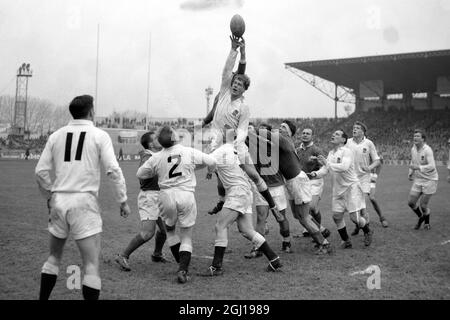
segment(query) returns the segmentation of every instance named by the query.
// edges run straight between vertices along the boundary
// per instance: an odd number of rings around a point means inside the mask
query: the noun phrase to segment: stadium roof
[[[397,54],[372,56],[338,59],[285,63],[285,67],[291,67],[314,75],[332,82],[338,85],[353,89],[358,89],[360,81],[381,80],[384,82],[384,90],[385,94],[408,92],[436,92],[436,79],[441,76],[450,76],[450,50],[420,52]]]

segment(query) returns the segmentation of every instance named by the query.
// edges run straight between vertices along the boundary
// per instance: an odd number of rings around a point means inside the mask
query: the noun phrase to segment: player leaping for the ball
[[[238,37],[230,36],[231,42],[231,49],[226,61],[222,74],[222,78],[221,87],[217,104],[212,123],[212,129],[215,137],[212,141],[211,146],[212,151],[218,148],[222,143],[222,138],[228,128],[236,130],[236,138],[234,142],[234,146],[237,151],[242,168],[256,185],[258,190],[268,203],[271,211],[274,215],[279,216],[278,210],[265,182],[260,176],[254,166],[247,148],[245,141],[248,133],[248,129],[250,114],[248,105],[244,101],[244,93],[248,88],[250,84],[250,80],[248,76],[244,74],[235,74],[232,72],[237,56],[237,48],[246,46],[243,37],[240,42]]]
[[[206,165],[211,173],[216,167],[216,161],[213,157],[195,149],[178,144],[179,139],[174,129],[169,126],[163,126],[158,133],[158,141],[164,149],[153,156],[140,167],[137,172],[138,179],[148,179],[158,175],[158,182],[160,189],[160,206],[161,214],[165,222],[167,234],[167,241],[175,259],[179,264],[179,268],[177,274],[178,283],[186,283],[188,280],[188,268],[190,263],[192,250],[192,230],[196,220],[197,210],[195,196],[196,178],[194,170]],[[180,228],[180,236],[176,235],[175,230],[177,222]]]
[[[228,227],[236,220],[237,224],[240,233],[246,238],[251,241],[256,249],[264,254],[269,259],[268,271],[278,271],[282,266],[280,259],[269,246],[265,238],[259,233],[255,231],[252,222],[252,206],[253,198],[250,184],[240,166],[240,162],[238,156],[234,150],[233,142],[234,138],[234,130],[227,130],[224,139],[224,144],[210,154],[217,160],[217,171],[220,178],[226,191],[225,202],[222,210],[218,215],[217,221],[215,227],[216,234],[214,256],[212,264],[202,276],[218,276],[223,274],[222,264],[224,255],[228,242]],[[211,173],[209,173],[207,178],[211,178]]]

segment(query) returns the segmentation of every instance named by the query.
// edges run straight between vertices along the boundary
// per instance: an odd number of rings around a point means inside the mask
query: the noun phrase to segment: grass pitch
[[[229,248],[233,251],[225,255],[224,266],[225,274],[221,277],[205,278],[194,275],[209,266],[213,254],[215,217],[206,213],[217,201],[215,179],[206,181],[204,171],[197,172],[198,184],[196,193],[198,216],[193,239],[194,250],[190,270],[193,279],[183,286],[175,282],[177,265],[173,260],[169,249],[166,245],[163,252],[173,262],[168,264],[153,263],[150,258],[154,243],[153,239],[132,254],[130,260],[132,272],[123,272],[118,269],[113,260],[115,254],[121,251],[138,231],[139,219],[137,208],[138,181],[135,177],[138,163],[134,162],[121,162],[127,184],[132,215],[126,219],[120,218],[118,206],[112,198],[107,181],[103,178],[99,197],[102,210],[103,222],[101,271],[102,277],[101,299],[243,299],[280,299],[450,299],[450,184],[445,181],[448,171],[443,167],[438,168],[440,179],[437,192],[430,201],[432,230],[412,230],[417,218],[407,206],[407,198],[411,184],[407,178],[407,167],[397,166],[384,166],[377,187],[377,198],[390,224],[388,229],[382,228],[372,207],[368,204],[374,236],[373,245],[368,248],[364,248],[362,235],[353,238],[353,249],[345,250],[338,248],[340,240],[331,217],[330,179],[326,180],[324,195],[320,205],[324,225],[333,232],[329,239],[336,249],[332,256],[315,256],[310,238],[293,238],[293,254],[281,254],[281,238],[278,233],[278,226],[271,215],[269,218],[270,232],[266,237],[269,243],[280,255],[284,264],[284,270],[280,273],[266,273],[267,260],[263,257],[251,260],[244,259],[243,255],[250,250],[251,244],[239,234],[235,224],[229,230]],[[0,289],[0,299],[34,299],[38,297],[41,267],[48,254],[47,210],[45,202],[40,195],[34,177],[35,161],[2,160],[0,164],[0,244],[1,248]],[[82,265],[75,242],[70,238],[67,242],[57,283],[51,297],[53,299],[82,299],[80,290],[69,290],[66,285],[69,276],[66,272],[68,265]],[[369,274],[351,274],[365,269],[371,265],[378,265],[381,271],[381,289],[368,290],[366,283]],[[292,235],[300,234],[301,227],[288,210]],[[353,225],[346,216],[349,232],[353,231]]]

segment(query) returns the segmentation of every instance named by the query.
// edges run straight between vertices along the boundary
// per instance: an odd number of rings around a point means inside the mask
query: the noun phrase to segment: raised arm
[[[226,61],[224,68],[223,67],[222,78],[221,87],[220,91],[223,92],[230,87],[233,75],[232,71],[237,57],[237,48],[238,48],[240,44],[237,37],[231,36],[230,35],[231,43],[231,48],[227,58]]]

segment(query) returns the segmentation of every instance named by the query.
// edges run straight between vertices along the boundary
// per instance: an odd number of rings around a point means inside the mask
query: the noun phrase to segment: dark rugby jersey
[[[295,147],[293,142],[290,138],[283,135],[278,132],[268,132],[269,141],[264,137],[260,136],[258,137],[264,141],[267,141],[275,145],[278,155],[272,153],[272,161],[274,161],[273,157],[279,156],[279,171],[285,179],[285,180],[289,180],[297,176],[302,170],[298,156],[296,152]],[[249,132],[249,136],[254,134]],[[257,139],[251,139],[251,141],[255,141]]]
[[[254,163],[257,171],[265,182],[268,187],[275,187],[279,186],[284,185],[284,179],[278,168],[272,168],[270,143],[266,141],[267,147],[262,150],[260,148],[260,143],[265,143],[260,141],[259,137],[257,135],[257,148],[249,147],[249,151],[249,152]],[[249,139],[247,136],[246,143],[248,147],[249,145]],[[266,174],[261,174],[261,169],[265,169],[262,171]]]
[[[158,183],[158,177],[156,176],[148,179],[139,179],[140,185],[140,189],[144,191],[154,190],[155,191],[159,191],[160,189]],[[149,150],[143,150],[139,152],[140,158],[140,162],[139,167],[140,167],[154,154]]]
[[[325,158],[326,156],[320,148],[316,146],[312,143],[309,145],[305,147],[303,143],[296,149],[296,150],[299,157],[301,166],[303,171],[306,173],[311,173],[312,171],[316,171],[320,169],[321,167],[317,159],[311,159],[311,156],[318,157],[316,156],[323,155]]]

